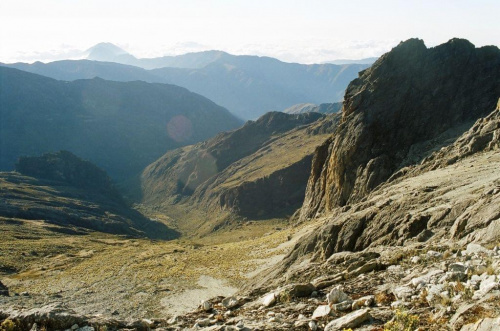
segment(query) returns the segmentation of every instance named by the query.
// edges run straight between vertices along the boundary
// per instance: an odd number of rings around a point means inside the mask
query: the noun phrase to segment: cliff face
[[[311,218],[324,211],[329,211],[336,207],[359,201],[403,166],[416,163],[426,157],[443,137],[450,138],[459,136],[478,118],[485,115],[495,107],[500,91],[500,50],[492,46],[477,48],[466,40],[454,39],[445,44],[428,49],[421,40],[411,39],[402,43],[383,56],[370,68],[360,73],[359,77],[351,82],[345,94],[342,120],[332,139],[318,150],[313,162],[313,171],[309,179],[305,200],[301,213],[301,219]]]

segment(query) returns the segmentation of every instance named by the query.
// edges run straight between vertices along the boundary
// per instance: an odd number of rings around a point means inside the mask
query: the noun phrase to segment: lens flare
[[[174,117],[168,122],[167,127],[167,132],[169,136],[173,139],[178,142],[183,142],[188,140],[191,138],[193,131],[192,123],[188,118],[182,115],[179,115]]]

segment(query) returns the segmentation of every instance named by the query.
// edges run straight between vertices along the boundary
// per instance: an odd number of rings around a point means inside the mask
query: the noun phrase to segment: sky
[[[83,51],[100,42],[114,43],[137,57],[153,57],[213,49],[223,50],[233,54],[245,54],[275,57],[285,62],[319,63],[337,59],[356,59],[378,56],[386,52],[403,40],[416,37],[424,40],[428,48],[443,43],[454,37],[466,38],[477,46],[492,45],[500,46],[499,0],[254,0],[0,0],[0,62],[33,62],[38,60],[46,62],[66,58],[78,58]]]

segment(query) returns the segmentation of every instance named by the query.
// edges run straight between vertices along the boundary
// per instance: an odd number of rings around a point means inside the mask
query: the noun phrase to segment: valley
[[[237,117],[208,99],[177,86],[156,83],[107,81],[100,78],[70,81],[60,81],[0,66],[2,119],[1,136],[3,170],[0,174],[0,330],[192,330],[357,330],[366,331],[427,330],[494,331],[500,322],[500,50],[495,46],[476,47],[467,40],[455,38],[435,47],[427,47],[420,38],[403,41],[363,70],[347,85],[342,103],[313,102],[294,93],[298,101],[242,124]],[[210,52],[208,64],[192,57],[185,61],[199,65],[186,76],[207,89],[221,67],[245,81],[241,67],[255,74],[263,66],[271,77],[273,59],[238,56]],[[220,81],[214,85],[245,105],[250,102]],[[111,48],[121,62],[147,63]],[[187,68],[168,67],[151,70],[171,75]],[[287,80],[274,71],[273,79],[285,80],[281,86],[295,86],[297,78]],[[331,68],[312,66],[297,71],[329,72]],[[257,84],[257,94],[273,90],[266,85]]]

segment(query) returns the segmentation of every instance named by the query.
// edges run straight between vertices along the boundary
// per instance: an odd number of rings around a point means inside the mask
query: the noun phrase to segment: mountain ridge
[[[101,79],[79,80],[71,82],[59,81],[15,69],[0,67],[1,92],[0,99],[2,120],[0,134],[0,141],[2,148],[0,167],[3,171],[12,169],[18,157],[24,155],[34,155],[62,149],[68,150],[94,162],[108,171],[115,180],[121,181],[138,173],[147,165],[169,149],[205,139],[222,131],[234,129],[240,125],[241,121],[233,116],[225,109],[205,98],[178,86],[137,81],[133,82],[114,82]]]

